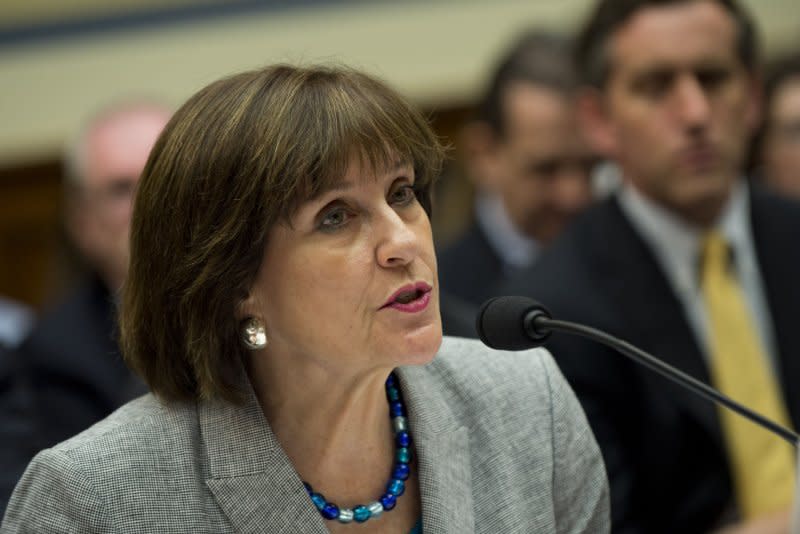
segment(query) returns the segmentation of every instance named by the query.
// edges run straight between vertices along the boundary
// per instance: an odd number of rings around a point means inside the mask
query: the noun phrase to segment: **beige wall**
[[[380,75],[422,105],[448,107],[469,101],[479,89],[485,69],[499,49],[519,30],[529,24],[568,28],[581,21],[589,0],[505,0],[501,1],[441,0],[365,2],[336,7],[287,9],[275,12],[226,17],[209,21],[66,39],[40,44],[0,48],[0,166],[21,164],[57,154],[66,136],[87,112],[110,101],[132,95],[156,96],[176,105],[206,83],[223,75],[275,61],[331,61],[347,63]],[[770,50],[788,47],[800,34],[800,17],[796,16],[798,0],[750,0],[745,2],[757,16]],[[10,1],[5,9],[19,20],[58,11],[46,9],[49,1],[54,7],[65,4],[60,0],[30,0],[27,12],[22,2]],[[0,20],[4,10],[0,2]]]

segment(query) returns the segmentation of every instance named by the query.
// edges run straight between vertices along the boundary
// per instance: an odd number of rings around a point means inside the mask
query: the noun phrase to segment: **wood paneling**
[[[22,167],[0,169],[0,293],[38,308],[42,306],[60,278],[59,269],[62,264],[63,232],[60,220],[61,198],[61,170],[58,161],[46,161]]]
[[[29,164],[0,169],[0,294],[24,302],[37,309],[41,309],[67,286],[74,278],[81,268],[74,252],[68,244],[62,224],[62,178],[61,163],[57,158]],[[470,112],[467,107],[433,110],[427,113],[438,135],[447,143],[454,147],[444,173],[435,190],[434,233],[438,242],[445,242],[463,228],[471,209],[471,189],[460,175],[455,146],[458,131]]]

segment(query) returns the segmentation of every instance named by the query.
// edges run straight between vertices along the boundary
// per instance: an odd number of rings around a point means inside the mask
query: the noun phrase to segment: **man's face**
[[[800,73],[783,82],[776,90],[769,110],[768,127],[765,136],[762,152],[763,174],[765,180],[779,191],[800,198]]]
[[[88,260],[107,282],[112,290],[116,290],[122,283],[126,274],[129,255],[128,235],[135,189],[152,147],[169,118],[168,112],[158,109],[132,109],[102,119],[88,131],[83,153],[83,174],[81,184],[75,194],[75,199],[70,216],[70,228],[76,243]]]
[[[578,129],[572,100],[552,90],[527,83],[517,82],[505,89],[504,100],[505,132],[493,141],[491,150],[496,176],[493,189],[502,197],[507,213],[518,230],[543,243],[549,242],[559,234],[570,219],[586,206],[591,199],[590,172],[594,159]]]
[[[757,99],[755,82],[736,54],[737,26],[729,13],[717,3],[709,0],[699,0],[668,5],[643,8],[613,34],[608,43],[611,71],[600,104],[600,121],[605,143],[602,148],[620,164],[626,178],[645,195],[693,223],[705,226],[714,220],[727,199],[733,183],[739,174],[749,137],[757,121]]]

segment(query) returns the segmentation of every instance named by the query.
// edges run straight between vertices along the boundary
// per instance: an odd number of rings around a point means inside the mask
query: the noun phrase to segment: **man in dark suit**
[[[581,215],[530,271],[508,283],[504,292],[534,296],[550,308],[555,317],[589,324],[632,342],[683,371],[746,401],[724,381],[725,358],[752,353],[760,358],[746,360],[772,381],[776,410],[796,428],[800,422],[800,335],[795,322],[800,313],[800,249],[797,245],[800,206],[749,186],[740,174],[748,140],[759,116],[756,41],[751,21],[732,0],[601,0],[581,33],[576,57],[589,86],[580,97],[581,118],[595,147],[618,164],[624,182],[619,193]],[[556,333],[548,345],[581,400],[604,455],[612,492],[613,531],[618,532],[706,532],[725,526],[728,532],[787,532],[793,468],[790,447],[767,433],[768,451],[744,466],[737,462],[744,441],[735,437],[729,414],[620,355],[591,342]],[[723,236],[725,276],[737,281],[747,328],[759,352],[717,349],[742,332],[721,328],[710,269],[713,247],[705,247],[711,236]],[[755,497],[773,501],[763,508],[749,507],[753,484],[742,484],[747,468],[778,456],[787,460],[775,486]],[[752,437],[764,432],[753,425],[746,430]]]
[[[134,190],[154,142],[171,115],[168,109],[152,103],[137,102],[117,105],[93,116],[70,145],[66,154],[65,216],[68,233],[84,259],[89,273],[84,281],[39,319],[17,349],[9,353],[6,369],[0,370],[0,491],[0,512],[4,509],[14,485],[28,462],[38,450],[51,446],[83,430],[129,400],[145,392],[144,384],[126,368],[115,339],[115,294],[124,281],[128,262],[128,235]]]
[[[540,248],[550,242],[579,210],[583,209],[590,200],[589,174],[593,159],[576,125],[572,92],[576,84],[568,52],[568,44],[562,37],[540,31],[529,31],[516,41],[497,67],[475,118],[463,129],[461,137],[465,149],[467,172],[478,187],[474,222],[464,235],[439,252],[439,267],[443,305],[461,309],[478,306],[487,298],[494,295],[499,283],[515,270],[530,266],[537,257]],[[445,331],[452,334],[449,322],[445,321]]]

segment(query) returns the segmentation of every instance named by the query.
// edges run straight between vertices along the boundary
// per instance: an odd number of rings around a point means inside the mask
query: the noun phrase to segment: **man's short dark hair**
[[[477,109],[477,119],[488,124],[497,135],[502,135],[505,130],[505,115],[504,106],[505,92],[509,86],[520,82],[543,87],[559,93],[568,94],[575,89],[577,81],[570,54],[570,41],[562,35],[542,30],[534,29],[525,32],[516,39],[508,50],[501,58],[494,71],[484,96]]]
[[[575,51],[575,59],[576,67],[583,83],[601,89],[608,80],[611,68],[608,44],[611,36],[637,12],[645,8],[671,5],[698,0],[599,0],[586,23],[578,35]],[[758,42],[755,24],[747,12],[734,0],[712,0],[729,12],[737,26],[737,55],[748,71],[755,72],[758,65]]]

